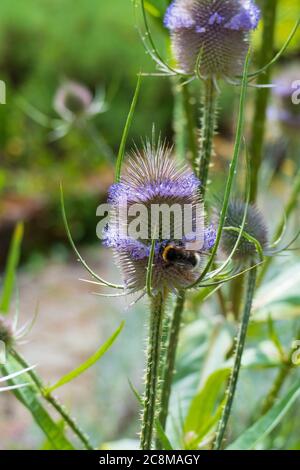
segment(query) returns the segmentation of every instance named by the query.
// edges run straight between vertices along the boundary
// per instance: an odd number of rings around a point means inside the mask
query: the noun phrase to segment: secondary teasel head
[[[97,103],[89,89],[85,86],[79,83],[72,81],[68,81],[59,87],[54,98],[54,108],[59,115],[66,121],[72,121],[83,116],[88,117],[97,114],[100,110],[101,103]]]
[[[247,211],[246,222],[244,228],[244,232],[245,232],[259,242],[263,250],[268,246],[268,234],[264,219],[260,211],[253,205],[249,205]],[[234,200],[229,203],[225,226],[228,228],[232,227],[238,229],[242,226],[245,209],[245,203],[238,200]],[[258,254],[257,253],[256,245],[254,243],[242,236],[237,249],[235,252],[233,259],[245,263],[256,259]],[[237,241],[239,234],[237,231],[229,230],[223,230],[221,241],[221,247],[225,254],[229,256],[233,249]]]
[[[10,322],[0,316],[0,341],[2,341],[5,345],[6,349],[8,349],[13,345],[14,341],[14,335],[13,328],[10,323]]]
[[[211,226],[206,229],[199,194],[200,182],[188,167],[179,167],[171,157],[171,150],[163,145],[151,146],[148,142],[141,153],[136,150],[129,159],[120,182],[111,187],[109,193],[109,201],[111,209],[110,221],[104,232],[104,245],[113,248],[117,262],[122,272],[126,287],[130,293],[145,290],[148,263],[153,238],[155,242],[154,258],[152,276],[152,287],[155,292],[166,290],[174,291],[187,287],[199,277],[203,256],[202,252],[210,249],[215,239],[215,233]]]
[[[231,77],[241,74],[249,45],[249,33],[257,27],[260,17],[260,11],[253,0],[174,0],[169,7],[165,16],[164,23],[171,33],[172,46],[175,57],[179,65],[185,73],[194,73],[200,63],[200,73],[204,78],[213,77]]]

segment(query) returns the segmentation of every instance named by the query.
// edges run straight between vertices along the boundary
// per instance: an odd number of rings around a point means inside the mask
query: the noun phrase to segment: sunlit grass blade
[[[125,288],[121,285],[117,285],[106,281],[96,274],[87,264],[82,257],[77,249],[72,237],[68,223],[66,215],[66,213],[64,201],[64,197],[62,185],[60,185],[61,207],[62,215],[65,228],[69,242],[80,262],[91,275],[94,278],[106,286],[118,289],[122,289]]]
[[[5,272],[3,287],[0,302],[0,313],[7,314],[9,310],[11,300],[15,283],[15,278],[16,270],[18,266],[20,255],[20,250],[23,237],[24,229],[23,223],[18,223],[14,231],[9,251]]]
[[[276,427],[300,395],[300,381],[293,385],[283,398],[278,402],[261,418],[252,426],[248,429],[230,445],[228,446],[226,450],[252,450]]]
[[[46,395],[50,393],[64,385],[70,382],[79,376],[92,366],[108,351],[115,341],[121,332],[124,326],[125,322],[122,322],[118,328],[108,340],[99,348],[97,352],[93,355],[86,361],[78,367],[64,376],[57,382],[52,386],[46,388],[45,393]]]
[[[72,444],[60,428],[51,417],[46,409],[38,398],[36,389],[32,386],[23,387],[12,390],[12,392],[15,396],[29,411],[35,421],[51,443],[55,450],[75,450]],[[1,367],[6,375],[13,375],[17,372],[15,362],[14,360],[10,359],[8,363]],[[9,385],[14,386],[22,384],[21,379],[23,380],[23,377],[12,376],[14,377],[9,380]]]
[[[115,181],[118,182],[120,181],[121,171],[123,161],[125,152],[126,145],[134,114],[139,95],[141,86],[142,78],[141,74],[138,75],[137,83],[135,91],[129,112],[124,129],[117,158],[116,166],[115,171]]]

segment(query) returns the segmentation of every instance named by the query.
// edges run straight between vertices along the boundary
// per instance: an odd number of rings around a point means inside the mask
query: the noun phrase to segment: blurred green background
[[[13,228],[18,220],[25,220],[25,232],[20,279],[22,313],[30,319],[38,299],[42,313],[25,354],[34,362],[40,362],[44,376],[52,382],[90,354],[111,333],[125,307],[122,302],[102,302],[89,294],[91,289],[81,286],[76,279],[84,276],[69,251],[60,211],[59,182],[63,182],[68,215],[76,243],[87,246],[85,253],[95,269],[114,280],[118,276],[109,253],[99,250],[99,241],[96,236],[96,208],[106,197],[107,189],[113,180],[114,160],[109,162],[99,148],[97,136],[116,154],[134,91],[138,72],[155,72],[155,66],[145,52],[135,26],[134,9],[131,0],[0,0],[0,77],[7,85],[7,105],[0,105],[0,266],[4,264]],[[110,353],[94,374],[82,379],[72,393],[62,393],[62,398],[71,406],[95,439],[112,440],[125,436],[135,437],[138,422],[137,405],[127,383],[127,376],[141,384],[143,361],[142,355],[145,317],[145,305],[141,303],[128,315],[126,329],[116,352]],[[50,140],[51,129],[40,125],[32,114],[34,109],[53,119],[58,118],[52,105],[56,91],[66,79],[78,81],[95,93],[99,90],[105,91],[107,110],[91,121],[94,140],[88,132],[74,128],[59,140]],[[128,149],[150,135],[154,122],[158,132],[172,143],[173,135],[173,81],[167,78],[145,77],[128,142]],[[7,434],[0,447],[30,448],[42,443],[43,439],[31,421],[15,403],[8,400],[2,410],[0,431]],[[226,85],[222,90],[220,109],[220,134],[217,138],[219,159],[214,169],[223,168],[231,154],[234,116],[231,105],[238,96],[238,90]],[[183,339],[183,375],[187,372],[185,358],[191,354],[193,360],[189,367],[199,370],[206,346],[210,347],[208,333],[216,327],[217,320],[209,318],[210,306],[206,315],[197,322],[199,335],[193,352],[188,349],[194,334],[187,332]],[[276,45],[279,50],[287,37],[300,11],[299,0],[281,0]],[[151,23],[156,40],[163,54],[167,56],[168,44],[159,20]],[[281,64],[300,60],[300,31]],[[237,407],[238,418],[235,435],[252,419],[255,408],[246,411]],[[265,324],[253,326],[252,337],[256,344],[266,337]],[[288,445],[300,445],[293,433],[296,422],[288,420],[284,433],[292,436]],[[214,191],[217,195],[224,182],[224,173],[215,171]],[[251,379],[247,370],[242,392],[248,399],[254,390],[248,386]],[[151,0],[162,13],[169,2],[165,0]],[[260,393],[267,380],[263,372],[256,383]],[[285,198],[286,182],[281,182],[277,192]],[[290,330],[288,326],[281,331],[284,338],[289,338]],[[254,45],[259,44],[260,30],[254,36]],[[275,371],[266,371],[271,384]],[[286,446],[286,442],[277,441],[271,445]],[[198,373],[191,381],[199,383]],[[58,332],[63,332],[64,339],[59,339]],[[253,99],[249,99],[249,116]]]
[[[20,218],[30,221],[30,236],[25,238],[24,256],[42,253],[64,238],[59,211],[58,186],[62,180],[70,202],[69,216],[73,226],[73,234],[76,241],[95,241],[95,210],[112,179],[113,161],[110,166],[88,134],[73,129],[61,140],[50,141],[50,130],[36,123],[24,107],[24,103],[53,118],[57,117],[53,108],[53,101],[56,90],[65,79],[75,80],[90,88],[93,93],[100,89],[105,92],[108,111],[93,119],[94,134],[99,135],[116,155],[135,85],[137,72],[155,72],[155,66],[146,54],[135,26],[134,8],[131,0],[47,0],[2,0],[0,7],[0,78],[5,81],[7,88],[7,104],[0,106],[0,241],[1,245],[0,264],[4,259],[4,253],[13,224]],[[150,135],[153,122],[162,136],[172,141],[172,119],[173,103],[170,80],[166,78],[145,77],[133,124],[128,141],[129,146]],[[282,45],[295,21],[299,7],[297,0],[291,0],[287,3],[282,0],[277,42],[278,47]],[[228,86],[222,94],[221,119],[221,129],[229,131],[232,123],[228,118],[227,108],[237,92]],[[166,37],[161,27],[155,21],[152,25],[155,38],[164,54],[167,48]],[[152,2],[162,14],[169,2],[165,0],[156,0]],[[297,55],[300,37],[298,33],[289,52]],[[259,31],[254,39],[259,38]]]

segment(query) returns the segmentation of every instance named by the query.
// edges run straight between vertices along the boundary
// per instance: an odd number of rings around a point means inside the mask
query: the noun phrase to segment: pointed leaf
[[[33,418],[44,433],[55,450],[74,450],[73,446],[56,423],[53,420],[38,398],[36,389],[31,386],[26,386],[28,387],[19,388],[12,391],[15,396],[30,412]],[[18,371],[17,367],[14,360],[11,357],[9,361],[5,366],[2,366],[4,373],[8,375],[13,374]],[[9,381],[9,385],[14,386],[20,385],[24,379],[22,376],[18,377],[11,375],[12,378]]]
[[[283,398],[272,407],[269,411],[227,448],[227,450],[249,450],[254,449],[256,445],[268,435],[277,425],[300,395],[300,381],[298,381],[287,393]]]
[[[142,79],[141,75],[139,73],[135,91],[129,112],[124,129],[119,150],[116,164],[115,175],[115,181],[118,183],[120,180],[122,164],[124,159],[125,149],[128,137],[134,114],[138,98]]]
[[[56,383],[52,386],[46,389],[45,392],[46,395],[50,393],[69,382],[73,380],[83,373],[92,366],[108,351],[115,341],[119,335],[123,328],[125,323],[123,321],[121,324],[111,337],[99,348],[97,352],[93,355],[86,361],[78,367],[64,376]]]

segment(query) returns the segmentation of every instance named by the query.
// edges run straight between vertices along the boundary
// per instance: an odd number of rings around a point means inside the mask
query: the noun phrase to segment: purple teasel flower
[[[199,64],[199,72],[203,78],[214,77],[233,77],[242,73],[245,59],[249,46],[249,33],[256,28],[260,19],[260,10],[253,0],[174,0],[168,8],[164,19],[164,23],[171,33],[172,48],[176,59],[179,65],[185,73],[194,73]]]
[[[82,116],[93,116],[99,113],[103,105],[95,100],[90,90],[82,84],[72,81],[68,81],[59,87],[54,98],[54,108],[58,115],[59,115],[66,121],[72,121],[76,118]]]
[[[188,167],[180,167],[171,157],[172,150],[164,145],[158,145],[156,149],[148,143],[144,148],[143,152],[135,151],[128,161],[120,182],[111,186],[108,199],[111,208],[110,221],[104,232],[104,245],[113,249],[116,260],[121,270],[127,290],[131,293],[144,290],[146,285],[147,268],[151,249],[152,239],[156,240],[155,245],[152,278],[152,287],[154,292],[167,291],[176,291],[187,287],[198,279],[202,262],[197,268],[193,269],[183,263],[167,263],[163,255],[165,247],[172,245],[185,252],[199,252],[201,262],[204,258],[205,254],[213,245],[216,237],[216,233],[212,226],[206,227],[203,211],[197,211],[201,205],[199,190],[200,182]],[[136,236],[126,233],[130,223],[134,220],[129,217],[124,221],[124,206],[126,215],[136,206],[145,208],[146,214],[140,221],[143,234]],[[165,218],[163,213],[156,228],[156,236],[153,236],[153,220],[150,216],[154,206],[164,207],[170,210],[175,207],[180,209],[180,219],[172,218]],[[182,214],[186,215],[187,208],[189,208],[187,219],[193,228],[192,232],[184,233],[184,224]],[[164,231],[169,222],[170,236],[164,239]],[[184,235],[180,238],[176,236],[180,231]],[[125,228],[126,232],[120,231],[120,227]]]

